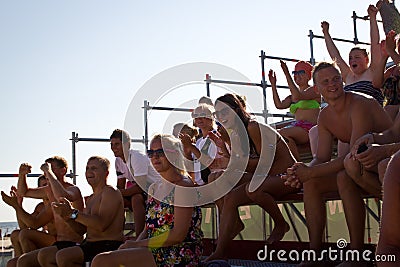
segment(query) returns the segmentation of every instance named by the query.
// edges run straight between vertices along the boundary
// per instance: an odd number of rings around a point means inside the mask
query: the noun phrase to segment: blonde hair
[[[157,134],[152,137],[150,144],[151,143],[155,140],[160,140],[161,142],[162,147],[166,156],[168,160],[171,164],[181,175],[188,176],[188,174],[185,167],[184,160],[183,147],[180,139],[177,138],[172,135],[168,134]]]

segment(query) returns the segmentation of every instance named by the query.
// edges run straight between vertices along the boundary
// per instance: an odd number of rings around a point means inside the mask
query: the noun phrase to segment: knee
[[[19,242],[19,238],[20,230],[16,230],[12,231],[12,232],[10,236],[11,241],[14,245],[14,243],[18,243]]]
[[[19,241],[22,242],[24,242],[28,240],[30,235],[30,231],[32,230],[28,229],[23,229],[21,230],[20,230],[19,234],[18,238],[19,236]]]
[[[18,258],[13,258],[11,259],[7,262],[6,267],[16,267],[17,265]]]
[[[56,253],[56,260],[57,266],[62,267],[67,266],[71,263],[69,261],[68,263],[68,258],[65,252],[66,251],[60,250]]]
[[[29,255],[27,254],[23,254],[18,258],[17,262],[17,266],[22,267],[26,266],[29,267],[31,264],[31,260],[30,262]]]
[[[378,170],[379,178],[382,184],[383,181],[383,178],[385,174],[387,167],[388,164],[390,160],[390,158],[385,158],[387,159],[384,159],[378,163]]]
[[[48,256],[44,251],[45,250],[40,250],[37,256],[37,259],[41,266],[47,266],[47,262]]]
[[[361,175],[360,171],[361,165],[359,161],[358,160],[354,160],[351,158],[350,157],[349,153],[345,158],[344,161],[344,165],[346,172],[351,178],[356,179]]]
[[[389,185],[387,184],[396,185],[400,183],[400,179],[398,174],[400,171],[400,151],[399,151],[392,157],[387,166],[384,178],[384,187],[386,187]]]
[[[108,261],[108,254],[104,253],[99,253],[101,254],[96,255],[93,259],[91,263],[91,267],[96,267],[107,266],[109,262]]]

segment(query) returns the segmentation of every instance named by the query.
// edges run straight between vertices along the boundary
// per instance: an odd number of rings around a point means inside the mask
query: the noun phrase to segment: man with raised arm
[[[88,197],[83,212],[73,208],[68,200],[60,198],[60,202],[53,203],[53,208],[56,214],[65,220],[66,224],[80,223],[87,231],[86,238],[79,246],[69,247],[58,251],[52,258],[56,258],[56,262],[49,261],[47,253],[40,252],[38,257],[39,261],[42,266],[56,266],[63,267],[82,266],[85,262],[89,262],[99,253],[118,249],[124,240],[123,229],[124,231],[124,216],[123,199],[121,194],[118,190],[107,184],[110,162],[105,158],[97,156],[89,157],[86,167],[86,179],[93,190],[93,194]]]
[[[18,194],[25,197],[40,198],[48,198],[51,203],[61,198],[65,198],[72,202],[75,208],[81,211],[83,208],[83,199],[79,188],[65,180],[65,176],[68,168],[67,162],[63,157],[55,156],[46,160],[45,164],[42,164],[41,168],[48,180],[48,186],[37,188],[28,188],[26,181],[26,174],[30,172],[31,166],[27,164],[23,164],[22,168],[26,170],[19,174],[18,187]],[[47,251],[52,250],[54,255],[57,250],[67,247],[74,246],[82,241],[84,232],[79,229],[77,224],[73,227],[64,221],[62,217],[54,213],[54,209],[52,209],[56,231],[57,232],[56,241],[52,246],[45,248]],[[40,266],[38,259],[39,250],[35,250],[28,253],[23,254],[18,260],[17,266],[30,266],[28,267]]]
[[[373,99],[351,92],[344,92],[342,77],[339,71],[333,63],[322,62],[315,67],[313,73],[313,79],[316,88],[328,104],[320,113],[318,121],[318,127],[319,137],[316,155],[308,167],[303,163],[297,163],[287,170],[288,174],[283,177],[289,185],[300,187],[303,183],[304,193],[304,202],[311,249],[319,251],[322,247],[323,238],[326,216],[324,194],[338,190],[344,205],[346,219],[350,233],[351,249],[361,249],[364,243],[365,210],[361,192],[376,193],[376,183],[379,182],[377,177],[367,183],[361,183],[347,175],[344,162],[345,156],[341,156],[331,161],[332,143],[335,137],[339,140],[352,146],[359,137],[371,131],[380,132],[390,127],[392,121],[380,105]],[[304,262],[303,266],[317,266],[322,263]]]

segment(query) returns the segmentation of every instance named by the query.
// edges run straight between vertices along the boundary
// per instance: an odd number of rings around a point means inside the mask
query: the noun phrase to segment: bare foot
[[[19,204],[18,203],[17,197],[15,197],[9,196],[2,191],[1,192],[2,200],[7,204],[13,207],[15,207]]]
[[[271,244],[275,242],[280,241],[284,236],[290,229],[290,228],[289,224],[285,222],[283,225],[275,225],[275,226],[269,237],[266,242],[267,244]]]

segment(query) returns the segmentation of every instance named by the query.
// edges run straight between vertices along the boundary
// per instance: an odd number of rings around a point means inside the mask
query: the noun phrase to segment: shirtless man
[[[304,202],[311,249],[318,250],[322,249],[323,234],[326,218],[325,211],[324,193],[338,191],[343,202],[347,224],[349,229],[352,249],[361,249],[364,243],[365,210],[361,193],[362,189],[370,193],[375,192],[375,188],[352,179],[347,175],[344,164],[345,156],[341,156],[331,161],[332,143],[335,137],[339,140],[352,146],[359,137],[371,131],[380,132],[390,127],[391,121],[388,115],[375,100],[350,92],[344,92],[340,71],[331,63],[322,62],[315,67],[313,74],[314,83],[316,88],[328,104],[320,113],[318,121],[319,140],[316,155],[308,168],[304,163],[296,163],[293,167],[288,169],[288,175],[283,176],[287,184],[300,187],[303,182],[304,194]],[[313,266],[311,262],[307,265]]]
[[[26,212],[22,206],[22,197],[18,196],[17,190],[13,185],[9,196],[2,191],[1,194],[4,202],[14,208],[19,226],[20,229],[14,230],[11,234],[11,239],[14,249],[14,253],[15,257],[18,257],[24,253],[37,249],[48,246],[54,243],[56,234],[53,221],[53,217],[50,204],[47,198],[43,199],[43,202],[38,203],[33,213]],[[47,185],[47,180],[44,175],[38,176],[38,187],[42,187]],[[20,174],[28,169],[21,166]],[[37,231],[41,227],[45,228],[48,231]]]
[[[46,260],[39,255],[39,260],[42,266],[56,266],[63,267],[82,266],[83,263],[91,261],[98,253],[115,250],[123,243],[124,239],[123,229],[124,225],[124,213],[123,200],[122,196],[118,190],[107,184],[110,162],[105,158],[94,156],[88,159],[85,173],[87,181],[93,190],[93,194],[88,197],[85,209],[81,212],[72,208],[69,202],[65,200],[57,203],[53,203],[53,207],[56,213],[62,217],[68,223],[77,222],[83,225],[87,230],[86,238],[80,246],[76,246],[63,249],[57,252],[56,257],[56,264],[45,264],[41,262]]]
[[[48,180],[48,186],[39,188],[28,188],[26,181],[26,175],[20,175],[18,182],[18,194],[25,197],[40,198],[48,198],[51,203],[62,197],[67,199],[72,202],[75,208],[81,211],[83,208],[83,200],[79,188],[65,181],[65,176],[67,172],[67,163],[65,159],[55,155],[54,157],[47,159],[41,168]],[[46,252],[51,252],[55,255],[56,251],[65,247],[74,246],[82,241],[84,232],[79,232],[79,228],[75,228],[68,224],[58,215],[54,213],[54,209],[52,209],[56,231],[57,233],[56,242],[50,247],[43,248]],[[18,260],[17,266],[30,266],[28,267],[40,266],[38,259],[38,257],[40,250],[36,250],[23,254]],[[27,164],[23,164],[27,169],[31,167]],[[52,258],[48,256],[49,260]]]

